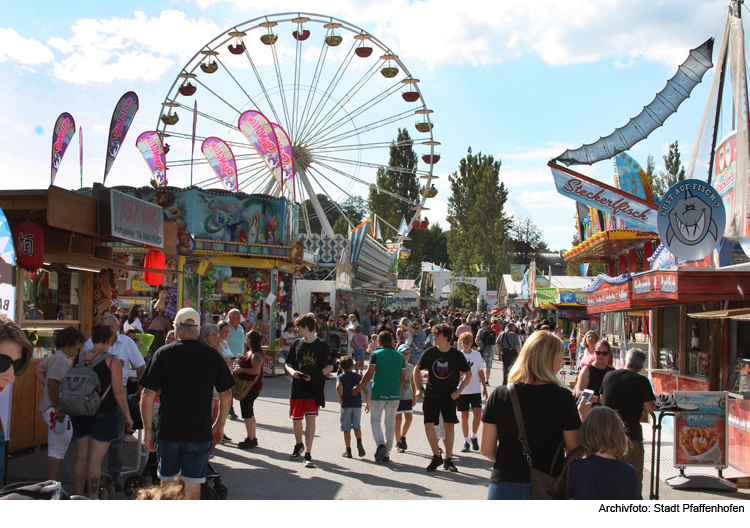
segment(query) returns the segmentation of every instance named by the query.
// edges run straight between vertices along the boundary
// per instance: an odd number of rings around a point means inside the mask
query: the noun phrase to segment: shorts
[[[340,410],[340,426],[342,432],[346,432],[352,429],[357,430],[361,430],[361,407],[347,407]]]
[[[457,401],[457,410],[461,412],[468,412],[470,408],[475,409],[482,409],[481,393],[475,393],[473,394],[461,394]]]
[[[120,439],[118,427],[118,422],[117,411],[101,412],[92,417],[84,416],[75,416],[71,417],[71,422],[73,426],[73,439],[80,439],[89,436],[95,440],[103,443],[112,442]]]
[[[408,399],[400,400],[397,410],[397,414],[412,413],[413,411],[413,405],[412,407],[413,398]]]
[[[353,351],[353,357],[354,361],[363,361],[364,363],[365,355],[365,350],[362,348],[354,348]]]
[[[316,404],[316,400],[312,397],[307,399],[290,399],[290,419],[297,422],[307,416],[318,416],[318,408]]]
[[[441,414],[445,424],[454,424],[459,422],[456,410],[457,400],[453,400],[451,396],[441,397],[431,397],[426,396],[423,401],[424,424],[432,423],[438,425]]]
[[[158,439],[157,446],[158,468],[158,478],[163,481],[171,481],[178,477],[189,483],[205,483],[209,456],[213,442],[209,440],[204,442],[177,442]]]
[[[246,395],[240,402],[241,415],[243,419],[249,419],[254,417],[254,401],[258,398],[259,394],[254,394],[251,392]]]
[[[41,414],[47,427],[48,445],[47,457],[60,460],[64,460],[67,449],[71,440],[73,431],[70,419],[67,414],[62,422],[57,422],[54,417],[54,408],[50,407]],[[62,423],[63,431],[60,433],[56,433],[55,428],[58,423]]]
[[[495,345],[485,347],[483,354],[483,358],[486,368],[491,368],[495,353]]]

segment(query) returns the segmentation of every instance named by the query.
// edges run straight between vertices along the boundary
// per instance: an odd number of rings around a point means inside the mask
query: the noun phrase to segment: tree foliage
[[[449,269],[451,263],[447,243],[447,232],[443,231],[439,224],[436,223],[431,225],[428,229],[424,231],[424,261],[431,262],[437,264],[445,264]]]
[[[391,142],[388,167],[406,169],[402,171],[379,168],[376,175],[377,188],[370,188],[367,205],[372,212],[396,228],[400,226],[403,217],[408,223],[413,215],[412,205],[419,202],[420,183],[416,173],[418,157],[413,148],[413,142],[407,130],[399,128],[396,140]],[[412,230],[409,236],[412,240],[406,242],[405,246],[411,250],[411,255],[407,261],[399,265],[399,274],[401,278],[415,278],[419,276],[424,254],[424,231]],[[398,233],[383,223],[381,229],[384,239],[395,238]],[[409,201],[405,201],[378,190],[383,189]]]
[[[542,232],[535,223],[528,217],[522,220],[518,219],[514,219],[510,226],[510,236],[512,237],[514,245],[514,263],[521,264],[530,264],[539,253],[549,252],[548,246],[542,239]]]
[[[681,158],[678,141],[669,144],[668,153],[662,157],[663,159],[666,172],[660,171],[656,174],[653,157],[650,153],[647,160],[647,167],[646,174],[649,179],[654,195],[659,198],[663,197],[669,188],[678,182],[684,180],[686,173],[685,168],[681,163]]]
[[[504,210],[508,192],[503,183],[499,179],[501,161],[480,152],[475,156],[469,147],[467,156],[459,162],[459,171],[449,175],[452,194],[448,200],[448,218],[451,228],[447,235],[448,254],[454,269],[465,271],[468,276],[488,276],[488,290],[498,289],[504,271],[509,268],[509,256],[513,250],[513,243],[508,235],[510,221]],[[485,267],[485,272],[479,274],[474,270],[477,263]],[[486,271],[487,266],[492,272]]]

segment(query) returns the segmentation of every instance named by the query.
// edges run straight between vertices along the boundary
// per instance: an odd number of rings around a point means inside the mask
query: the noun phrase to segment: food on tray
[[[697,456],[707,452],[718,442],[718,436],[716,432],[710,431],[702,427],[684,429],[679,434],[679,443],[690,455]]]

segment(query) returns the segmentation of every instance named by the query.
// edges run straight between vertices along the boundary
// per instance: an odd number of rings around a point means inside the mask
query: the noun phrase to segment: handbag
[[[519,436],[530,471],[530,478],[532,490],[532,499],[537,500],[564,500],[568,482],[569,468],[573,461],[581,457],[584,453],[583,447],[579,446],[572,450],[565,459],[559,476],[555,478],[551,475],[559,456],[562,452],[564,445],[564,439],[560,444],[553,459],[549,472],[545,473],[533,467],[527,436],[516,389],[514,383],[509,383],[508,387]]]
[[[262,367],[261,370],[256,376],[254,380],[246,380],[238,378],[236,379],[231,391],[233,398],[240,401],[244,399],[248,394],[263,373]]]

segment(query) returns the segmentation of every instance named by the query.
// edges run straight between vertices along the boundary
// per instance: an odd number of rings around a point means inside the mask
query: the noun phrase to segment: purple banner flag
[[[292,180],[294,201],[296,201],[296,194],[295,171],[293,153],[291,143],[287,134],[279,124],[271,123],[273,130],[276,135],[280,153],[280,157],[282,172],[282,178],[285,183],[290,180]]]
[[[236,163],[234,156],[229,146],[223,141],[216,137],[209,137],[204,140],[201,149],[220,181],[228,191],[238,192],[238,181]]]
[[[161,139],[158,133],[154,131],[148,131],[139,135],[136,141],[136,145],[141,152],[153,175],[158,187],[162,187],[167,185],[165,155]]]
[[[121,147],[139,106],[138,96],[133,92],[127,92],[121,97],[116,106],[112,116],[108,137],[108,141],[104,175],[103,182],[104,183],[109,172]]]
[[[278,140],[271,124],[267,118],[261,112],[250,110],[245,112],[240,116],[238,125],[241,131],[260,155],[281,187],[283,187],[281,160],[279,149]]]
[[[75,122],[72,116],[68,113],[63,113],[58,117],[53,130],[51,164],[51,184],[53,184],[59,167],[65,152],[75,132]]]

